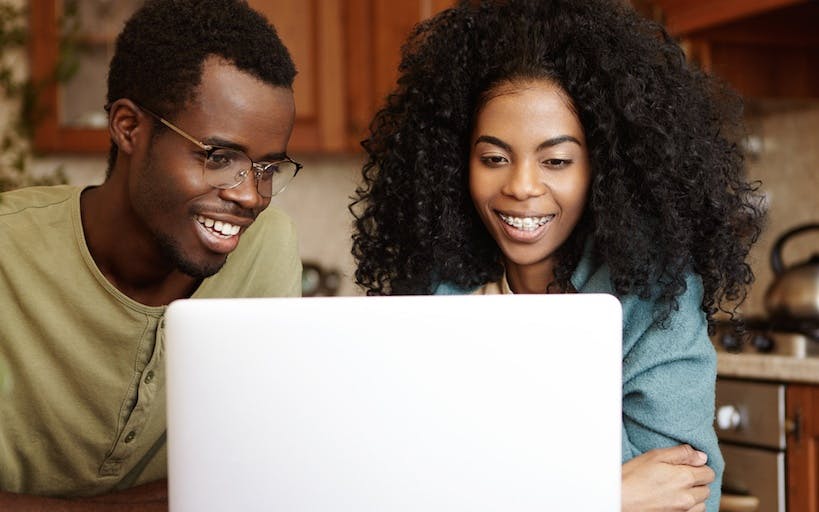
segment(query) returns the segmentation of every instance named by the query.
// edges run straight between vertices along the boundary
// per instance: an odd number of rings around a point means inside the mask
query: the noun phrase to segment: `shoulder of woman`
[[[445,282],[441,282],[433,287],[433,295],[463,295],[470,294],[472,290],[459,287],[453,283]]]

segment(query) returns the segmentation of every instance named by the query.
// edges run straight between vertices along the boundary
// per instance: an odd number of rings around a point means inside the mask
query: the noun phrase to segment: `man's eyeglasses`
[[[242,184],[252,172],[256,180],[258,193],[263,197],[269,198],[283,191],[303,166],[286,156],[281,160],[270,162],[254,162],[242,151],[230,148],[206,144],[198,140],[157,114],[139,104],[139,108],[151,115],[164,125],[179,135],[196,145],[204,151],[206,156],[203,167],[203,177],[208,184],[218,189],[232,189]]]

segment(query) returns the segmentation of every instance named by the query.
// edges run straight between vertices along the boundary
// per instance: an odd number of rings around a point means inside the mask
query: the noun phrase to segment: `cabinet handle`
[[[801,433],[801,418],[800,411],[796,410],[792,418],[786,418],[785,423],[785,430],[787,435],[793,436],[793,440],[798,443],[800,441]]]
[[[757,512],[759,505],[759,499],[753,496],[745,496],[739,495],[723,494],[721,497],[719,511],[722,512]]]

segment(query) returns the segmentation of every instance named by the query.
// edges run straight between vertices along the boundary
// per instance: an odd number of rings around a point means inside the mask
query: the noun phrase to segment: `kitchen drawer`
[[[780,450],[785,449],[786,436],[785,421],[785,388],[784,384],[753,382],[741,380],[719,379],[716,388],[716,399],[717,419],[715,427],[720,441],[751,444]]]
[[[785,512],[785,452],[739,446],[721,443],[720,447],[725,461],[725,469],[722,486],[723,494],[731,494],[757,498],[758,502],[757,512]]]

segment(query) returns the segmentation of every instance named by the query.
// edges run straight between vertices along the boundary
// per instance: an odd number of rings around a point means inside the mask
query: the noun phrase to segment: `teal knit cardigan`
[[[713,426],[715,401],[716,353],[708,337],[706,317],[700,307],[703,295],[703,287],[700,277],[690,273],[686,279],[687,290],[678,298],[679,306],[661,326],[654,318],[653,302],[633,296],[620,296],[623,315],[622,462],[653,449],[687,443],[708,455],[708,465],[716,472],[716,479],[710,487],[711,493],[706,505],[708,512],[718,512],[722,476],[724,465]],[[572,284],[579,293],[606,293],[615,295],[607,265],[594,266],[588,250],[570,279]],[[443,283],[435,289],[435,294],[463,294],[471,292]]]

